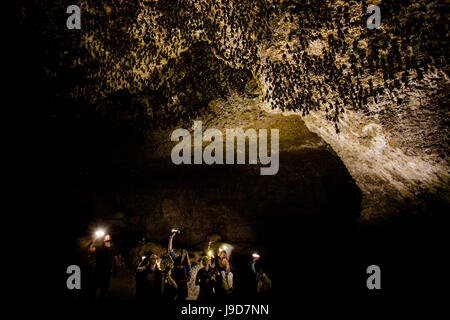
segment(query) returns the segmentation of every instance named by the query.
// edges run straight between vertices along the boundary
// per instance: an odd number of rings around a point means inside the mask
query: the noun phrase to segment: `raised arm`
[[[168,251],[168,252],[171,257],[174,263],[177,258],[177,257],[174,251],[173,250],[172,244],[174,236],[175,236],[175,233],[172,233],[169,238]]]
[[[163,284],[166,279],[170,284],[170,285],[176,289],[178,288],[176,281],[171,277],[171,273],[169,271],[168,273],[164,273],[163,276]]]
[[[96,250],[95,244],[95,240],[92,240],[88,248],[89,251],[91,252],[95,252]]]
[[[169,252],[173,250],[172,243],[173,243],[173,239],[176,233],[172,233],[169,238],[168,246],[168,250]]]

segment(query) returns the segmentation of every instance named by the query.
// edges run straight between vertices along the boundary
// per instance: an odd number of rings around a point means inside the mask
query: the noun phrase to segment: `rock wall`
[[[136,152],[137,158],[130,157],[120,170],[128,182],[113,183],[103,192],[106,196],[96,196],[96,212],[101,220],[119,233],[122,228],[144,234],[150,240],[165,243],[170,229],[176,226],[183,231],[177,239],[177,244],[192,247],[205,243],[208,235],[217,234],[224,240],[239,243],[270,243],[269,229],[277,235],[280,231],[274,225],[283,227],[305,219],[324,219],[330,221],[352,221],[359,215],[361,198],[359,189],[333,150],[316,135],[308,131],[300,117],[269,114],[261,110],[261,99],[235,93],[227,98],[214,101],[209,112],[199,118],[203,123],[203,130],[214,128],[223,131],[225,146],[227,128],[280,129],[280,165],[278,173],[272,176],[260,176],[260,165],[247,164],[243,165],[174,165],[169,157],[175,142],[170,141],[171,132],[177,127],[154,131]],[[127,213],[118,220],[109,215],[115,210]],[[192,125],[186,129],[193,131]],[[115,203],[111,209],[109,203]]]
[[[246,100],[237,108],[228,106],[240,102],[231,96],[227,103],[219,102],[241,82],[245,83],[253,78],[262,87],[258,107],[269,112],[291,115],[280,126],[280,130],[298,130],[308,136],[301,120],[295,120],[295,127],[290,124],[293,114],[301,116],[307,127],[330,145],[345,165],[363,193],[362,221],[374,221],[408,209],[409,201],[420,207],[427,204],[415,202],[421,194],[434,193],[448,206],[448,65],[447,60],[448,20],[444,13],[449,6],[441,1],[374,1],[382,10],[382,25],[380,30],[369,30],[366,26],[368,2],[315,0],[299,3],[291,1],[264,1],[254,2],[232,1],[124,1],[112,4],[101,1],[81,4],[83,15],[83,27],[80,33],[62,31],[65,3],[43,1],[36,5],[44,27],[41,36],[55,51],[44,54],[49,58],[44,69],[49,82],[61,81],[61,74],[66,75],[63,81],[45,113],[55,118],[62,112],[77,119],[93,112],[122,121],[132,121],[144,131],[162,126],[171,127],[176,123],[186,123],[214,112],[210,106],[215,103],[223,106],[215,121],[221,122],[230,111],[241,115],[246,109]],[[216,70],[208,74],[187,66],[215,60],[224,61],[204,70]],[[200,41],[207,44],[208,50],[196,44]],[[24,9],[22,17],[26,22],[28,12]],[[213,77],[216,72],[221,75],[219,81]],[[220,85],[220,80],[229,83],[227,87]],[[244,126],[255,122],[251,117]],[[194,61],[193,56],[207,58]],[[196,55],[186,54],[191,48]],[[214,86],[206,86],[210,78]],[[211,60],[209,49],[216,58]],[[205,87],[195,85],[204,82]]]

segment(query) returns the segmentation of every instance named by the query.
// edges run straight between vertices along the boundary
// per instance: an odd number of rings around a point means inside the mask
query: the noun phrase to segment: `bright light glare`
[[[213,255],[212,249],[211,251],[210,249],[207,253],[209,257],[212,257]]]
[[[233,245],[232,245],[228,243],[222,243],[218,249],[218,252],[221,253],[225,253],[228,258],[230,258],[232,254],[233,248],[234,248]]]
[[[252,256],[254,258],[260,258],[260,255],[256,253],[253,253]]]
[[[96,238],[100,238],[104,236],[105,235],[105,231],[100,229],[96,231],[95,234]]]

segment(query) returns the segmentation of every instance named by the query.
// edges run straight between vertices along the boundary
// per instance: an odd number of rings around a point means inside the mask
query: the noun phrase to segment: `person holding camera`
[[[95,296],[97,296],[97,291],[100,290],[100,299],[103,300],[109,288],[110,282],[111,274],[116,274],[117,263],[114,249],[112,245],[111,235],[107,234],[103,236],[103,241],[102,245],[98,246],[95,245],[95,240],[90,244],[89,249],[90,252],[95,253],[95,260],[96,262],[94,272],[94,280]]]
[[[184,301],[188,296],[188,283],[191,277],[191,267],[188,252],[185,248],[181,249],[181,253],[178,257],[174,252],[172,247],[173,239],[178,232],[179,234],[179,230],[174,230],[171,234],[169,238],[168,251],[174,262],[174,267],[172,271],[172,276],[175,281],[177,285],[177,292],[176,301]]]
[[[217,291],[217,295],[224,299],[228,298],[232,295],[233,291],[233,274],[229,261],[225,255],[221,260],[220,263],[223,267],[221,270],[217,270],[218,277],[217,279],[218,283],[220,280],[220,290]]]

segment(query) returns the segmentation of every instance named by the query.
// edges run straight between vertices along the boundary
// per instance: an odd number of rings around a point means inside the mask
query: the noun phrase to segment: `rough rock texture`
[[[377,219],[385,219],[387,215],[410,208],[405,202],[414,199],[422,193],[426,193],[437,186],[439,195],[448,203],[448,157],[443,145],[447,145],[445,141],[449,138],[442,136],[442,132],[448,132],[448,128],[443,121],[449,115],[442,115],[439,119],[434,113],[431,120],[421,108],[421,114],[411,115],[410,110],[418,107],[411,103],[407,104],[408,111],[402,110],[393,110],[386,105],[386,109],[392,113],[389,118],[384,115],[384,110],[379,106],[374,106],[374,116],[369,117],[350,111],[346,113],[345,120],[341,121],[341,132],[336,134],[333,126],[322,119],[317,115],[310,115],[305,118],[305,123],[310,130],[316,133],[329,143],[340,157],[363,192],[363,209],[361,213],[362,218],[366,220]],[[414,206],[424,206],[417,202]]]
[[[412,208],[406,204],[422,193],[435,192],[448,204],[448,183],[449,165],[448,161],[449,131],[448,121],[449,117],[448,100],[449,84],[446,65],[441,65],[436,61],[432,61],[424,70],[431,69],[420,78],[408,75],[408,81],[398,87],[389,87],[381,94],[358,109],[346,106],[345,113],[339,120],[339,134],[335,129],[335,124],[327,121],[324,111],[312,112],[303,116],[306,126],[330,144],[345,164],[363,192],[363,208],[361,215],[364,220],[384,219],[387,215]],[[405,34],[397,33],[398,24],[388,18],[377,37],[369,35],[367,40],[360,40],[367,31],[361,26],[349,27],[348,34],[343,40],[350,45],[352,37],[364,51],[385,37],[392,37],[400,43]],[[289,35],[296,32],[297,25],[280,21],[274,29],[273,37],[279,40],[266,46],[266,58],[279,59],[287,42],[292,47],[298,46],[295,40],[287,41]],[[358,65],[366,69],[354,83],[360,80],[367,89],[369,81],[382,83],[382,72],[378,69],[375,74],[372,68],[367,67],[367,61],[357,61]],[[323,56],[331,46],[324,40],[311,40],[305,51],[314,56]],[[408,25],[408,19],[412,19],[419,4],[404,8],[406,12],[401,25]],[[434,14],[437,21],[439,15],[431,5],[421,8],[421,15]],[[378,53],[390,58],[388,50],[395,50],[392,39],[389,44]],[[321,28],[315,32],[325,34],[335,34],[336,30]],[[325,104],[333,103],[340,98],[334,92]],[[425,54],[412,47],[407,48],[419,56]],[[348,60],[348,55],[339,57],[343,66]],[[448,27],[440,31],[447,37]],[[264,89],[270,86],[262,79]],[[422,206],[425,204],[416,202],[414,206]],[[398,79],[400,74],[396,73],[393,79]],[[289,56],[288,63],[295,63]],[[337,1],[335,8],[343,3]],[[439,48],[446,43],[438,43]],[[416,31],[418,26],[412,26]],[[431,32],[427,29],[421,32]]]
[[[327,148],[303,128],[302,117],[308,129],[318,134],[339,156],[363,193],[363,207],[361,215],[364,220],[377,220],[408,208],[408,202],[417,200],[420,194],[433,192],[448,205],[448,68],[447,59],[448,21],[445,12],[447,5],[440,1],[373,1],[381,6],[383,19],[381,30],[368,30],[366,24],[368,3],[361,1],[264,1],[254,2],[232,1],[159,1],[82,2],[83,26],[81,32],[64,30],[65,3],[37,3],[38,18],[48,27],[40,35],[54,51],[42,54],[48,58],[44,69],[46,81],[58,84],[56,93],[51,92],[45,115],[57,118],[64,114],[78,119],[95,112],[119,121],[127,120],[143,130],[162,126],[171,127],[176,123],[186,124],[196,118],[211,116],[211,125],[275,125],[295,136],[299,132],[305,135],[300,140],[315,145],[315,151]],[[260,114],[256,111],[250,112],[251,117],[227,121],[228,112],[245,116],[247,101],[229,94],[230,90],[243,91],[239,83],[246,84],[251,79],[256,79],[262,89],[257,105],[263,110],[299,114],[282,119],[278,114],[269,123],[253,119]],[[168,224],[173,223],[164,213],[178,207],[169,199],[164,203],[150,209],[158,211]],[[33,15],[24,9],[20,18],[27,23]],[[210,62],[203,73],[198,68],[206,62]],[[297,144],[294,149],[306,150],[305,144]],[[135,211],[145,211],[151,208],[137,207]]]
[[[203,130],[214,128],[222,131],[226,142],[225,128],[260,129],[280,128],[280,165],[278,174],[273,176],[260,176],[260,165],[173,165],[169,155],[176,142],[170,141],[170,135],[176,127],[153,131],[139,150],[134,150],[135,156],[127,156],[128,160],[114,166],[112,176],[121,171],[121,183],[113,182],[104,190],[100,185],[100,195],[95,196],[96,214],[117,234],[126,229],[145,234],[148,239],[164,243],[168,236],[167,232],[173,227],[181,228],[182,232],[177,239],[178,243],[191,247],[205,243],[207,236],[216,233],[223,239],[238,243],[260,243],[266,241],[264,232],[274,218],[287,225],[294,219],[304,219],[310,217],[350,221],[359,215],[360,207],[360,191],[335,153],[323,140],[308,130],[298,116],[273,115],[261,110],[259,98],[250,98],[234,93],[227,98],[214,101],[211,106],[211,111],[197,119],[203,121]],[[112,210],[124,211],[126,215],[109,216]],[[192,131],[192,125],[186,129]]]

